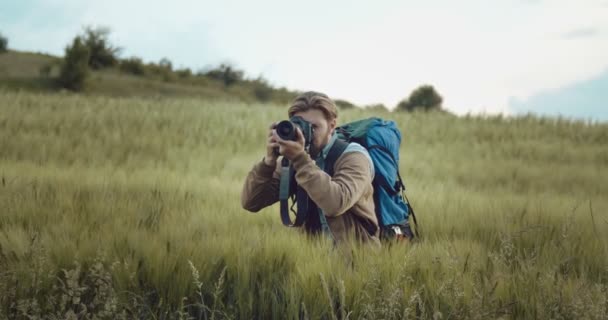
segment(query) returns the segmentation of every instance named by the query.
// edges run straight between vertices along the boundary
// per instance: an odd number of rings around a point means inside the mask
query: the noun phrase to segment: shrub
[[[96,70],[117,65],[118,61],[117,55],[120,49],[111,45],[108,38],[110,33],[110,29],[103,27],[99,27],[95,28],[91,27],[86,27],[82,36],[81,36],[85,46],[89,49],[90,54],[88,63],[90,67]]]
[[[125,73],[141,76],[145,75],[146,71],[145,65],[141,59],[137,57],[132,57],[130,58],[124,59],[120,61],[120,65],[119,66],[121,71]]]
[[[407,99],[400,102],[397,107],[397,110],[410,111],[414,110],[419,109],[427,111],[432,110],[440,110],[443,99],[435,89],[432,85],[422,85],[414,90]]]
[[[253,89],[253,93],[256,99],[261,102],[267,102],[272,100],[274,88],[263,78],[261,76],[256,79],[252,81]]]
[[[334,101],[336,105],[339,109],[350,109],[355,108],[355,105],[352,103],[346,100],[340,99],[335,99]]]
[[[88,63],[90,55],[89,49],[78,35],[73,41],[71,46],[66,47],[65,52],[65,56],[61,68],[59,80],[60,84],[65,88],[76,91],[82,91],[85,87],[87,77],[89,73],[89,67]]]
[[[221,64],[218,68],[210,70],[205,74],[209,77],[216,80],[222,81],[226,87],[230,86],[238,82],[242,81],[244,76],[244,72],[240,70],[236,69],[232,66],[228,64]]]
[[[157,63],[152,62],[147,64],[146,67],[147,73],[154,75],[159,76],[164,79],[170,78],[172,73],[173,73],[172,69],[172,65],[170,61],[168,59],[164,58]]]
[[[147,64],[145,68],[146,68],[146,73],[154,76],[158,76],[164,81],[169,82],[174,79],[174,75],[172,69],[172,64],[167,58],[163,58],[157,63],[152,62]]]
[[[189,78],[192,76],[192,72],[191,69],[187,68],[183,68],[185,69],[179,69],[175,71],[178,77],[185,79]]]
[[[8,38],[4,36],[0,33],[0,53],[4,53],[8,51]]]
[[[158,66],[161,68],[170,72],[172,72],[172,68],[173,69],[171,61],[167,58],[162,58],[159,62]]]
[[[376,112],[390,112],[390,111],[385,105],[381,103],[376,103],[378,104],[373,104],[365,106],[365,109],[368,110]]]
[[[262,102],[267,102],[271,100],[273,95],[273,89],[269,87],[260,85],[255,85],[253,91],[254,95],[256,99]]]

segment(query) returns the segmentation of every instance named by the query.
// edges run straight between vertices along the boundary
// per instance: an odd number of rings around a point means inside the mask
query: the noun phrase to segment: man
[[[299,116],[310,123],[314,131],[309,155],[304,149],[305,141],[303,133],[297,128],[296,141],[282,140],[275,131],[276,122],[270,126],[264,159],[255,165],[246,178],[241,197],[242,207],[248,211],[256,212],[279,201],[280,162],[279,155],[288,159],[293,166],[297,184],[304,189],[314,204],[304,225],[304,229],[308,234],[326,233],[339,244],[355,239],[359,242],[379,245],[378,232],[378,222],[374,210],[373,189],[372,184],[374,169],[371,159],[365,148],[355,143],[350,143],[343,153],[335,162],[333,176],[329,176],[322,168],[326,163],[327,155],[337,138],[335,130],[337,126],[337,109],[335,103],[325,94],[314,92],[307,92],[297,96],[288,111],[288,117]],[[276,147],[279,151],[277,156]]]

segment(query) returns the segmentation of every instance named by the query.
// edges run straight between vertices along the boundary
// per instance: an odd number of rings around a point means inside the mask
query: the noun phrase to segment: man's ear
[[[329,126],[330,130],[329,130],[333,135],[333,132],[337,126],[337,118],[336,120],[335,118],[330,121]]]

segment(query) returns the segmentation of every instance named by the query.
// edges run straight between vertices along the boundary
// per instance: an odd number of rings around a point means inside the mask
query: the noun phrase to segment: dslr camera
[[[309,152],[312,141],[313,135],[313,129],[311,123],[305,120],[299,116],[293,116],[288,120],[284,120],[278,123],[275,129],[279,137],[284,140],[288,140],[297,141],[296,128],[300,128],[300,129],[303,134],[305,142],[305,149],[308,154]]]

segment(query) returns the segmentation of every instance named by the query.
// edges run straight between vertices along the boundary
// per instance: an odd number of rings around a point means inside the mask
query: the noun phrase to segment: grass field
[[[192,318],[196,319],[249,318],[374,319],[426,318],[441,319],[549,319],[608,319],[608,125],[539,118],[459,117],[438,113],[376,113],[360,110],[346,110],[339,115],[342,122],[375,115],[396,120],[403,133],[401,170],[422,229],[423,240],[415,245],[386,247],[378,251],[360,248],[346,254],[324,240],[312,241],[281,225],[276,205],[253,215],[240,208],[240,192],[246,172],[263,156],[267,124],[286,117],[286,107],[205,101],[183,98],[134,99],[0,91],[0,318],[39,319]]]

